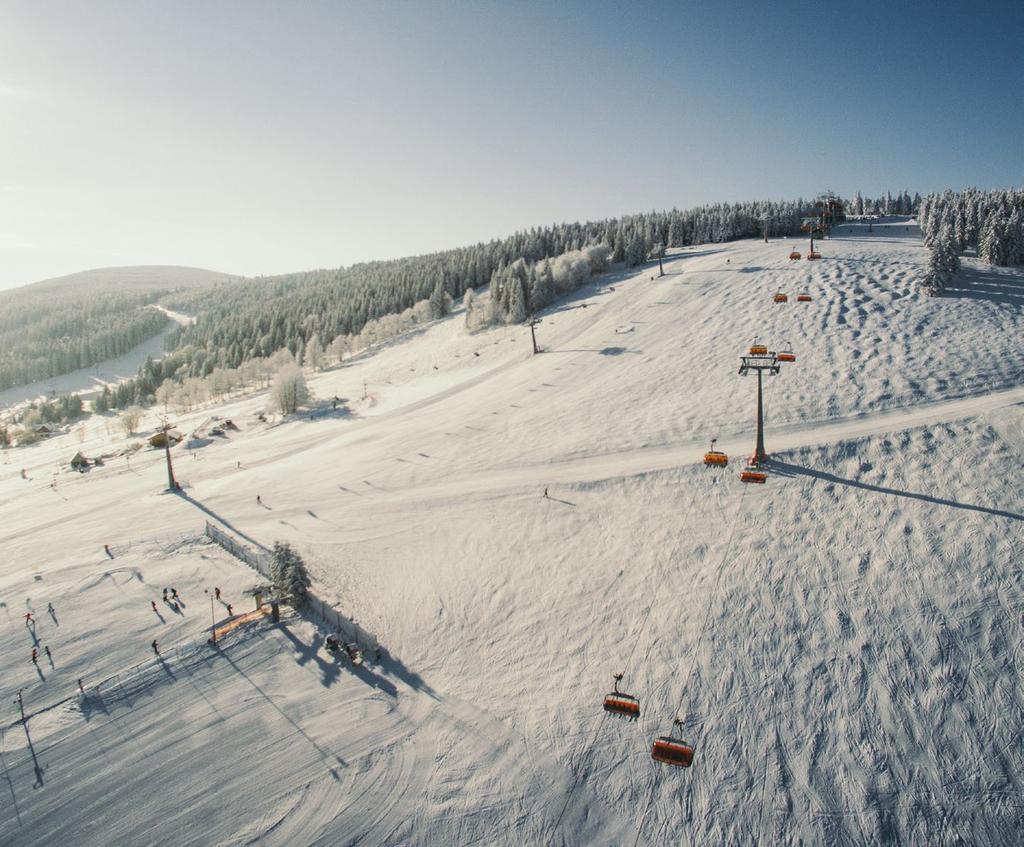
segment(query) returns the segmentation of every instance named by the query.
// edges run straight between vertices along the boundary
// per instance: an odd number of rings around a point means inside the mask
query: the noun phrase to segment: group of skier
[[[24,616],[26,627],[32,631],[35,645],[38,645],[39,641],[35,636],[36,626],[36,622],[32,612],[28,610]],[[39,650],[37,646],[33,646],[31,653],[31,662],[38,667]],[[47,603],[47,611],[56,624],[57,621],[55,609],[51,601]],[[42,649],[51,665],[51,667],[55,666],[54,665],[50,648],[47,644]]]

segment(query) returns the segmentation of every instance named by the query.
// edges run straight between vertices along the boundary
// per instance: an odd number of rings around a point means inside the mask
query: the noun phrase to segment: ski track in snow
[[[545,354],[532,358],[520,327],[465,336],[456,317],[313,378],[318,395],[349,397],[349,416],[266,425],[254,421],[261,397],[234,399],[216,412],[239,422],[242,431],[174,461],[190,499],[162,495],[163,456],[147,450],[78,476],[59,470],[76,450],[114,451],[124,439],[93,421],[81,445],[70,436],[6,455],[1,470],[0,615],[0,668],[10,696],[22,689],[30,722],[0,725],[0,841],[17,844],[202,843],[219,844],[1016,844],[1024,813],[1021,773],[1024,511],[1016,470],[1024,465],[1024,307],[1005,291],[1024,287],[1021,271],[982,269],[970,259],[954,296],[930,300],[912,293],[924,251],[900,226],[823,241],[821,263],[787,262],[789,243],[741,242],[674,254],[660,280],[647,269],[607,277],[548,311],[538,331]],[[217,583],[241,610],[255,576],[214,546],[189,538],[209,518],[268,546],[277,538],[293,542],[309,560],[320,591],[378,636],[394,659],[353,672],[324,653],[322,632],[295,617],[234,632],[215,653],[201,643],[212,612],[204,589]],[[774,460],[768,485],[744,488],[736,472],[752,441],[753,382],[736,377],[737,357],[757,334],[775,349],[791,342],[799,360],[766,385],[766,438]],[[697,755],[689,771],[652,764],[651,739],[668,732],[677,713]],[[605,717],[599,704],[618,670],[643,709],[636,724]],[[731,458],[725,471],[698,465],[712,434]],[[778,289],[813,293],[812,304],[772,304]],[[54,648],[55,667],[28,661],[34,642]],[[161,587],[174,584],[187,604],[176,612],[161,601]],[[178,416],[184,431],[210,417],[206,408]],[[74,690],[82,675],[91,694],[82,702]],[[375,399],[359,401],[366,378]],[[148,648],[159,637],[163,662]]]

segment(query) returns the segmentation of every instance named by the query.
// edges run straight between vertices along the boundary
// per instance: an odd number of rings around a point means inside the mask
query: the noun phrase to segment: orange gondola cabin
[[[741,482],[748,483],[755,483],[762,484],[766,483],[767,477],[767,473],[753,469],[746,469],[741,472],[740,478]]]
[[[758,356],[767,355],[768,349],[766,345],[759,344],[756,339],[749,349],[749,354],[753,356]]]
[[[653,744],[651,755],[654,761],[679,767],[691,767],[694,753],[693,747],[681,739],[670,736],[664,736],[656,739]],[[674,722],[674,727],[681,728],[681,720],[677,718]]]
[[[789,255],[789,260],[797,260],[801,259],[801,252],[793,250]]]
[[[821,254],[815,251],[810,251],[807,255],[807,260],[816,260],[822,258]]]
[[[618,685],[624,674],[619,673],[614,676],[615,683],[613,687],[613,691],[606,695],[603,705],[604,710],[612,715],[630,720],[637,720],[640,714],[640,705],[637,697],[618,691]]]
[[[660,737],[654,741],[652,749],[652,759],[659,762],[680,767],[690,767],[692,763],[694,752],[692,747],[681,741],[668,737]]]
[[[638,699],[633,696],[617,692],[607,694],[604,700],[604,710],[615,716],[624,718],[628,720],[635,720],[639,718],[640,712],[640,707]]]
[[[773,298],[775,303],[784,303],[788,302],[788,297],[785,293],[777,292]]]
[[[811,302],[812,298],[810,294],[806,293],[800,293],[797,297],[797,302]]]
[[[704,455],[703,459],[705,466],[728,466],[728,455],[722,452],[715,450],[714,447],[717,439],[712,439],[710,449]]]

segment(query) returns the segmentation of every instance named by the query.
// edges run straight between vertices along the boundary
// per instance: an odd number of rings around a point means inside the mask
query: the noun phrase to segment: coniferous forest
[[[197,401],[201,390],[193,384],[217,373],[227,387],[266,379],[262,364],[283,350],[305,365],[355,349],[446,313],[452,302],[464,301],[470,331],[491,324],[520,322],[613,263],[635,267],[664,249],[762,236],[783,237],[798,235],[802,218],[813,204],[803,201],[755,201],[640,214],[583,223],[560,223],[519,232],[505,238],[427,255],[245,280],[233,279],[157,292],[118,292],[56,299],[43,295],[11,297],[0,324],[0,388],[50,377],[119,355],[164,328],[166,318],[145,305],[152,302],[194,316],[195,322],[168,335],[168,357],[146,363],[136,378],[105,392],[93,405],[98,411],[148,403],[169,395],[167,384],[193,383],[186,402]],[[875,200],[857,195],[845,203],[847,214],[915,214],[921,196],[887,192]],[[474,290],[490,284],[492,295],[485,309],[476,304]],[[248,362],[248,377],[239,376]]]
[[[55,295],[51,292],[28,290],[24,292],[11,292],[0,301],[0,390],[50,378],[120,356],[161,331],[169,321],[165,314],[147,305],[153,303],[154,293],[107,292]]]
[[[979,191],[975,188],[957,192],[948,190],[940,194],[930,194],[920,204],[919,220],[925,245],[929,250],[922,290],[932,296],[941,295],[960,266],[959,256],[968,250],[974,250],[981,260],[992,266],[1012,266],[1024,264],[1024,190]]]

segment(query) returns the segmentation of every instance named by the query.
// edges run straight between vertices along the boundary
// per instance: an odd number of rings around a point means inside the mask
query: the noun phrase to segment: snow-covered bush
[[[119,422],[126,436],[129,436],[135,433],[143,414],[143,410],[137,406],[131,406],[123,411],[119,416]]]
[[[277,373],[271,386],[270,395],[270,405],[272,411],[278,411],[283,415],[292,414],[310,399],[310,393],[302,370],[298,365],[291,363],[283,366]]]
[[[509,265],[501,264],[491,277],[489,300],[482,310],[473,298],[470,302],[473,306],[472,312],[467,308],[466,325],[469,331],[504,323],[522,323],[530,316],[550,304],[556,297],[578,289],[598,273],[604,270],[612,253],[611,247],[605,244],[598,244],[564,253],[552,259],[535,262],[519,259]]]

